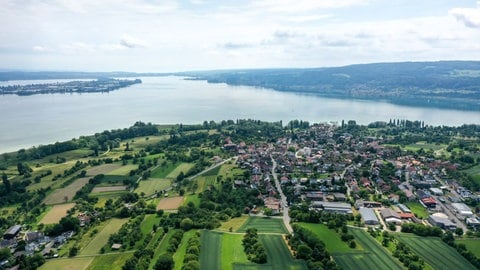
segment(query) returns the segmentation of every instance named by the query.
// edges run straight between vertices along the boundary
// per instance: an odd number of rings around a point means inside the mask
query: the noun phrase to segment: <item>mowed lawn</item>
[[[61,219],[67,215],[67,211],[74,207],[76,203],[67,203],[69,204],[65,204],[57,205],[53,206],[48,212],[42,219],[39,223],[48,224],[53,224],[58,223]]]
[[[333,256],[338,265],[345,270],[359,270],[384,269],[399,270],[404,269],[384,247],[383,247],[365,231],[361,229],[351,229],[350,231],[354,236],[356,241],[363,247],[365,252],[342,252],[334,253]]]
[[[182,172],[185,174],[195,165],[191,163],[180,163],[179,165],[166,176],[166,178],[173,179],[174,179]]]
[[[146,196],[149,196],[155,193],[163,190],[171,186],[171,181],[172,180],[168,179],[149,178],[149,179],[140,181],[139,184],[138,188],[135,189],[135,193],[140,194],[143,192]]]
[[[355,249],[351,249],[346,242],[343,242],[338,234],[334,231],[330,229],[324,224],[304,223],[298,223],[298,225],[311,231],[322,241],[325,243],[327,249],[330,253],[339,252],[351,252],[357,250],[364,250],[357,242],[357,246]]]
[[[288,232],[285,227],[283,221],[283,219],[279,218],[252,217],[249,217],[246,221],[237,231],[238,232],[245,232],[249,228],[256,228],[258,231],[258,233],[270,233],[287,234]]]
[[[108,243],[109,236],[115,233],[120,229],[122,225],[128,221],[128,219],[111,219],[105,227],[99,232],[95,236],[90,243],[88,243],[85,247],[81,249],[80,254],[83,255],[94,255],[98,254],[103,246]]]
[[[122,268],[126,261],[127,260],[132,256],[133,256],[133,253],[129,253],[107,254],[96,256],[95,258],[88,267],[87,270],[102,270],[106,269],[111,270],[122,270]]]
[[[418,202],[406,202],[405,204],[417,217],[425,219],[428,218],[428,211]]]
[[[62,259],[64,258],[57,259],[47,260],[47,262],[37,269],[41,270],[82,270],[87,269],[87,268],[94,259],[94,257],[83,257],[79,258],[72,258]]]
[[[89,179],[90,178],[79,178],[69,185],[64,188],[61,188],[57,189],[51,193],[44,199],[44,203],[48,205],[55,204],[65,203],[72,200],[78,190],[79,190],[88,183]]]
[[[476,269],[473,265],[464,258],[455,250],[442,241],[440,238],[432,237],[420,237],[408,234],[398,234],[398,239],[414,250],[413,251],[425,260],[430,265],[435,269],[452,269],[459,270]]]
[[[458,244],[463,244],[466,246],[467,250],[471,252],[476,256],[480,258],[480,239],[460,239],[455,241]]]

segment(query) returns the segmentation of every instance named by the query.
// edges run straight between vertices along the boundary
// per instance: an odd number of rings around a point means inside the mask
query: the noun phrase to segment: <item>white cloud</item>
[[[366,4],[370,2],[370,0],[341,0],[343,1],[335,0],[319,0],[315,1],[309,0],[261,0],[259,1],[254,1],[251,7],[258,8],[272,12],[285,13],[292,13],[308,11],[313,11],[321,9],[332,9],[343,8]]]
[[[33,49],[34,51],[39,52],[44,52],[48,50],[43,46],[37,46],[39,45],[33,47]]]
[[[137,38],[131,36],[127,34],[123,34],[120,40],[120,45],[121,45],[128,48],[144,48],[149,47],[149,44],[146,42]]]
[[[480,1],[478,2],[477,3],[477,8],[455,8],[449,11],[449,14],[456,18],[459,21],[463,23],[466,27],[479,29],[480,31]]]

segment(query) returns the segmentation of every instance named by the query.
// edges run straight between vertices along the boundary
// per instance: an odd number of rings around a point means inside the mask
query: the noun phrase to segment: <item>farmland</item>
[[[130,253],[119,253],[117,254],[108,254],[96,256],[94,259],[86,269],[89,270],[102,270],[106,269],[113,270],[121,270],[125,262],[132,254]]]
[[[109,238],[111,234],[116,233],[120,228],[127,220],[125,219],[111,219],[105,227],[99,232],[98,233],[92,241],[81,250],[81,255],[94,255],[99,253],[101,248],[108,242],[108,238]]]
[[[233,231],[238,231],[241,226],[247,221],[249,217],[247,215],[243,215],[243,216],[232,218],[229,220],[223,223],[222,224],[218,229],[218,230],[223,231],[229,231],[230,229]]]
[[[271,233],[286,234],[288,233],[283,223],[283,219],[277,218],[250,217],[237,231],[238,232],[245,232],[249,228],[256,228],[258,231],[258,233]]]
[[[475,254],[478,257],[480,257],[480,239],[460,239],[455,241],[458,244],[464,244],[468,250]]]
[[[93,168],[87,170],[87,176],[93,176],[101,174],[108,174],[113,171],[122,167],[122,165],[118,164],[104,164],[102,165],[93,167]]]
[[[336,232],[330,229],[326,225],[322,224],[304,223],[299,223],[300,226],[309,230],[313,232],[320,240],[324,242],[328,251],[332,253],[340,252],[351,252],[357,250],[363,250],[359,245],[357,245],[356,249],[351,249],[347,244],[347,243],[342,241],[339,236]]]
[[[120,185],[122,186],[110,186],[96,187],[90,192],[93,193],[99,193],[110,192],[125,191],[127,190],[127,186]]]
[[[143,193],[147,196],[151,195],[155,193],[163,190],[167,188],[171,185],[171,180],[167,179],[149,178],[150,179],[140,181],[139,184],[138,188],[135,189],[135,193],[139,194]]]
[[[56,205],[52,207],[49,211],[42,219],[39,223],[47,224],[51,224],[58,223],[62,217],[63,217],[67,215],[67,211],[74,207],[76,203],[67,203],[69,204]]]
[[[430,265],[435,269],[452,269],[461,270],[474,269],[475,267],[471,264],[452,248],[445,243],[440,238],[428,237],[422,237],[406,234],[399,234],[398,236],[399,240],[411,248],[417,254],[421,257]]]
[[[166,178],[173,179],[175,179],[181,172],[185,173],[194,166],[193,165],[192,163],[181,163],[173,170],[167,175],[166,174]]]
[[[165,162],[165,165],[160,166],[151,171],[151,177],[156,178],[166,178],[178,165],[177,163],[169,162]]]
[[[178,248],[176,253],[173,256],[174,262],[175,260],[174,270],[181,270],[183,265],[183,261],[185,256],[188,244],[187,242],[196,232],[196,230],[191,230],[186,232],[185,232],[181,242]]]
[[[333,256],[338,265],[344,269],[360,270],[381,269],[403,269],[399,262],[394,259],[387,250],[383,247],[374,239],[362,229],[351,229],[350,231],[364,249],[364,252],[356,252],[352,253],[344,252],[334,253]]]
[[[179,206],[181,206],[184,200],[184,197],[172,197],[170,198],[165,198],[161,199],[157,206],[157,210],[174,210],[178,209]]]
[[[129,174],[131,170],[136,170],[138,167],[138,165],[130,164],[131,165],[126,165],[109,172],[108,174],[111,175],[120,175],[125,176]]]
[[[85,270],[94,259],[94,257],[82,257],[80,258],[73,258],[49,260],[43,265],[38,269],[40,270]]]
[[[51,204],[58,204],[67,202],[72,200],[78,190],[79,190],[88,183],[89,179],[90,178],[81,178],[76,180],[65,188],[61,188],[57,189],[50,194],[45,198],[44,203],[48,205]]]

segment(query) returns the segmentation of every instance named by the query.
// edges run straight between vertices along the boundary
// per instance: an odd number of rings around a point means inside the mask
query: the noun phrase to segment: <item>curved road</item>
[[[289,233],[293,233],[293,230],[290,224],[290,220],[287,201],[286,197],[283,193],[281,186],[276,173],[275,171],[277,164],[275,160],[274,160],[272,156],[270,156],[272,161],[272,175],[274,179],[276,187],[280,195],[281,199],[281,206],[283,209],[283,221],[287,230]]]

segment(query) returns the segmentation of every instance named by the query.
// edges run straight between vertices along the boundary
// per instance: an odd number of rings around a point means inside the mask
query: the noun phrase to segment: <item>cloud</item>
[[[322,9],[334,9],[350,7],[360,5],[368,4],[371,0],[344,0],[340,1],[336,0],[323,0],[319,1],[305,0],[263,0],[259,1],[254,1],[252,7],[256,8],[260,8],[267,11],[278,13],[293,13],[297,12],[310,11]]]
[[[220,47],[226,49],[241,49],[254,47],[254,44],[243,43],[227,42],[228,43],[221,44]]]
[[[449,10],[449,14],[456,18],[458,22],[459,21],[462,22],[466,27],[480,29],[480,1],[478,1],[477,4],[477,8],[456,8]]]
[[[144,48],[149,47],[149,44],[142,40],[138,39],[126,34],[123,34],[120,40],[120,45],[121,45],[128,48]]]
[[[43,46],[37,46],[39,45],[35,46],[34,45],[33,50],[36,52],[43,52],[48,51],[46,50],[48,49]]]

